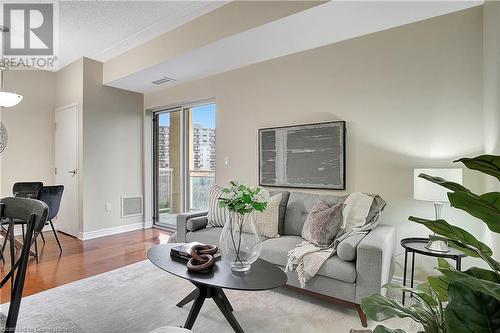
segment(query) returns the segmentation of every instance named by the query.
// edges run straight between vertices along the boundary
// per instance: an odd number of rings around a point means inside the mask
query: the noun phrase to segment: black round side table
[[[401,240],[401,244],[405,249],[404,273],[403,280],[403,286],[406,286],[407,276],[407,271],[408,255],[411,251],[412,255],[411,277],[410,286],[412,289],[414,285],[414,275],[415,257],[415,253],[421,254],[427,256],[444,258],[456,260],[456,269],[461,271],[461,259],[467,255],[450,247],[450,252],[439,252],[430,250],[425,247],[429,241],[429,238],[405,238]],[[405,303],[405,293],[403,290],[402,302],[403,306]]]

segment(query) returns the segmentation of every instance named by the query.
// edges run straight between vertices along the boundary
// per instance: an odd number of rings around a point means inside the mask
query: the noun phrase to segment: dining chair
[[[12,191],[14,197],[33,198],[37,198],[39,189],[43,186],[43,182],[16,182],[13,186]],[[19,220],[14,222],[15,225],[21,225],[22,229],[22,234],[24,238],[25,226],[26,222]],[[7,230],[2,226],[6,224],[2,222],[0,225],[7,233]],[[4,250],[6,242],[2,246],[2,250]]]
[[[43,187],[43,182],[15,182],[12,190],[14,197],[17,197],[33,199],[37,198],[39,190]],[[25,226],[27,223],[27,221],[20,219],[14,219],[12,227],[20,225],[22,230],[22,237],[25,238]],[[11,230],[5,229],[4,225],[10,225],[6,221],[2,219],[0,223],[0,226],[8,235]],[[6,247],[7,238],[5,238],[1,248],[2,257]],[[36,259],[38,262],[38,252],[36,240],[35,241],[35,253]]]
[[[62,248],[58,237],[52,221],[57,215],[59,211],[62,196],[64,189],[64,185],[56,185],[54,186],[43,186],[39,189],[37,199],[46,203],[49,207],[49,211],[47,220],[46,225],[50,224],[61,254],[62,252]],[[40,234],[44,243],[46,243],[42,232]]]
[[[49,209],[46,203],[38,200],[23,198],[10,197],[8,198],[0,199],[0,219],[7,219],[12,226],[14,219],[28,221],[25,235],[23,239],[23,244],[20,257],[15,261],[14,243],[13,241],[14,233],[12,227],[10,232],[11,267],[10,271],[6,274],[0,282],[0,288],[4,287],[9,280],[11,281],[11,299],[8,312],[3,330],[5,332],[15,332],[17,321],[20,309],[26,274],[28,264],[31,245],[36,236],[43,228],[47,219]]]
[[[43,182],[16,182],[13,186],[13,193],[14,197],[35,198],[37,197],[39,189],[43,186]]]

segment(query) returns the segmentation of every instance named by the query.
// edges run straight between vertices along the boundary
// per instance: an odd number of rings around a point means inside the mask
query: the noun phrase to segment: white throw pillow
[[[226,217],[226,208],[220,208],[218,199],[224,194],[223,187],[218,185],[214,185],[211,189],[209,193],[208,202],[208,215],[207,213],[208,226],[216,227],[220,227],[224,226],[225,221]]]
[[[273,238],[278,235],[279,217],[279,211],[281,199],[283,194],[280,193],[273,196],[269,199],[267,207],[265,211],[256,213],[256,219],[255,223],[260,235],[269,238]],[[252,232],[248,224],[245,224],[243,230],[245,232]]]

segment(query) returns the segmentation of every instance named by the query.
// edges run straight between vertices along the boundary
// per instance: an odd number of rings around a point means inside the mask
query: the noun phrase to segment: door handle
[[[75,170],[71,170],[67,172],[74,175],[78,174],[77,173],[76,168]]]

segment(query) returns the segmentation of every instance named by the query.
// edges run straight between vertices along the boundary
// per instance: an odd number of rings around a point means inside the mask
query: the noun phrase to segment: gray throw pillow
[[[301,233],[302,238],[316,245],[323,247],[331,245],[341,227],[343,221],[342,214],[343,204],[340,203],[331,207],[324,201],[316,202],[307,216]]]

